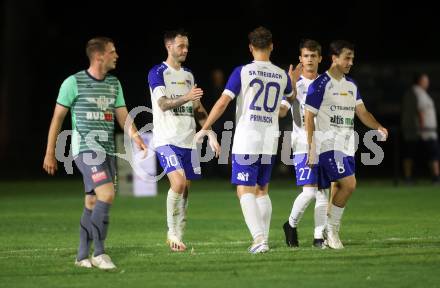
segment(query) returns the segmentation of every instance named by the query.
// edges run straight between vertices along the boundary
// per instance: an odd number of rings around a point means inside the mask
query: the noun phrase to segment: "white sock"
[[[266,241],[267,242],[269,238],[270,225],[272,210],[272,204],[269,195],[264,195],[264,196],[256,198],[256,202],[258,207],[261,218],[262,227],[264,232],[264,237]]]
[[[178,204],[179,214],[177,219],[176,232],[176,236],[181,240],[183,239],[184,231],[185,231],[186,223],[187,219],[186,219],[188,204],[188,198],[182,197],[180,202]]]
[[[316,198],[314,214],[315,229],[314,230],[314,238],[317,239],[323,239],[323,232],[325,225],[327,221],[327,217],[328,195],[326,190],[322,189],[323,190],[318,190],[316,193]]]
[[[332,206],[331,209],[330,214],[328,217],[328,225],[329,229],[334,229],[338,232],[339,228],[341,220],[345,207],[341,208],[342,207],[338,207],[333,204],[330,205]]]
[[[317,187],[303,187],[303,192],[300,193],[295,200],[293,204],[291,212],[289,218],[289,223],[292,228],[297,227],[297,226],[303,215],[305,210],[313,199],[315,198],[315,194],[317,190]]]
[[[250,232],[254,240],[259,237],[262,237],[264,234],[261,221],[261,217],[259,211],[256,201],[255,195],[251,193],[246,193],[241,196],[240,201],[241,206],[244,218]]]
[[[183,195],[175,192],[170,188],[168,191],[167,200],[167,216],[168,234],[174,236],[176,236],[177,233],[176,228],[178,220],[180,210],[178,206],[179,202],[181,202],[182,198]]]

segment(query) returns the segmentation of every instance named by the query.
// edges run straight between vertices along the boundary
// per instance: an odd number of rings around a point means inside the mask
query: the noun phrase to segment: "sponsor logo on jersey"
[[[355,107],[345,106],[335,105],[331,105],[330,108],[331,111],[337,111],[335,110],[346,111],[355,111]]]
[[[113,113],[112,113],[108,111],[104,113],[105,122],[106,121],[113,121]]]
[[[344,124],[344,119],[343,117],[338,115],[335,115],[330,118],[330,122],[334,124],[340,125]]]
[[[109,111],[105,112],[86,112],[86,120],[90,120],[105,121],[113,121],[113,113]]]
[[[192,116],[193,114],[193,107],[191,106],[180,106],[173,109],[172,110],[173,114],[176,115],[181,115]]]
[[[330,118],[330,123],[337,125],[353,126],[354,124],[353,118],[349,118],[347,117],[345,118],[339,115],[335,115]]]
[[[353,91],[349,91],[347,92],[341,92],[337,93],[339,92],[334,92],[333,95],[348,96],[353,96]]]
[[[354,126],[354,119],[352,118],[345,118],[345,125],[350,126]]]
[[[239,172],[237,175],[237,180],[247,182],[249,177],[249,173],[247,172]]]

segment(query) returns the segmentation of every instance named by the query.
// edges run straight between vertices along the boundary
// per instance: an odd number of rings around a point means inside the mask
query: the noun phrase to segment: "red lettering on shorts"
[[[107,179],[107,176],[105,171],[100,171],[102,172],[99,172],[92,174],[92,179],[94,183],[100,182],[101,181]]]

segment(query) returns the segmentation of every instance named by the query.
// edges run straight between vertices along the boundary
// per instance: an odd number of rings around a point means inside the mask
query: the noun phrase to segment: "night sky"
[[[1,6],[1,58],[0,161],[11,161],[12,168],[3,166],[3,177],[18,176],[14,169],[21,169],[23,176],[42,176],[41,167],[44,154],[48,129],[59,87],[66,77],[88,67],[88,60],[85,55],[85,43],[92,37],[101,35],[113,38],[119,55],[118,65],[113,74],[119,78],[124,88],[125,98],[129,109],[139,105],[150,105],[148,98],[146,76],[149,69],[167,58],[161,37],[164,31],[181,27],[190,33],[190,49],[186,65],[192,69],[200,86],[205,87],[209,85],[209,71],[220,67],[228,75],[235,66],[250,62],[251,56],[247,47],[247,33],[261,24],[272,30],[274,41],[273,62],[284,68],[297,61],[299,40],[303,38],[317,39],[323,46],[324,57],[331,39],[348,39],[356,44],[355,70],[357,64],[400,65],[404,63],[428,63],[438,68],[440,64],[438,33],[438,10],[426,1],[417,1],[410,4],[382,3],[370,1],[340,1],[320,3],[316,1],[212,1],[196,4],[189,1],[139,1],[120,1],[116,3],[93,1],[23,1],[3,0]],[[28,158],[25,166],[14,160],[24,155]],[[321,66],[322,73],[329,64],[327,58]],[[70,129],[67,122],[62,128]]]

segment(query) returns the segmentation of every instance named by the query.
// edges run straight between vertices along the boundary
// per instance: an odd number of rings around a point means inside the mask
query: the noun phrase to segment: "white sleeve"
[[[158,101],[158,99],[164,96],[166,96],[166,91],[165,86],[157,86],[152,92],[151,98],[152,96],[152,101]]]
[[[228,89],[225,89],[222,94],[224,94],[228,96],[232,99],[234,99],[236,97],[235,93]]]

